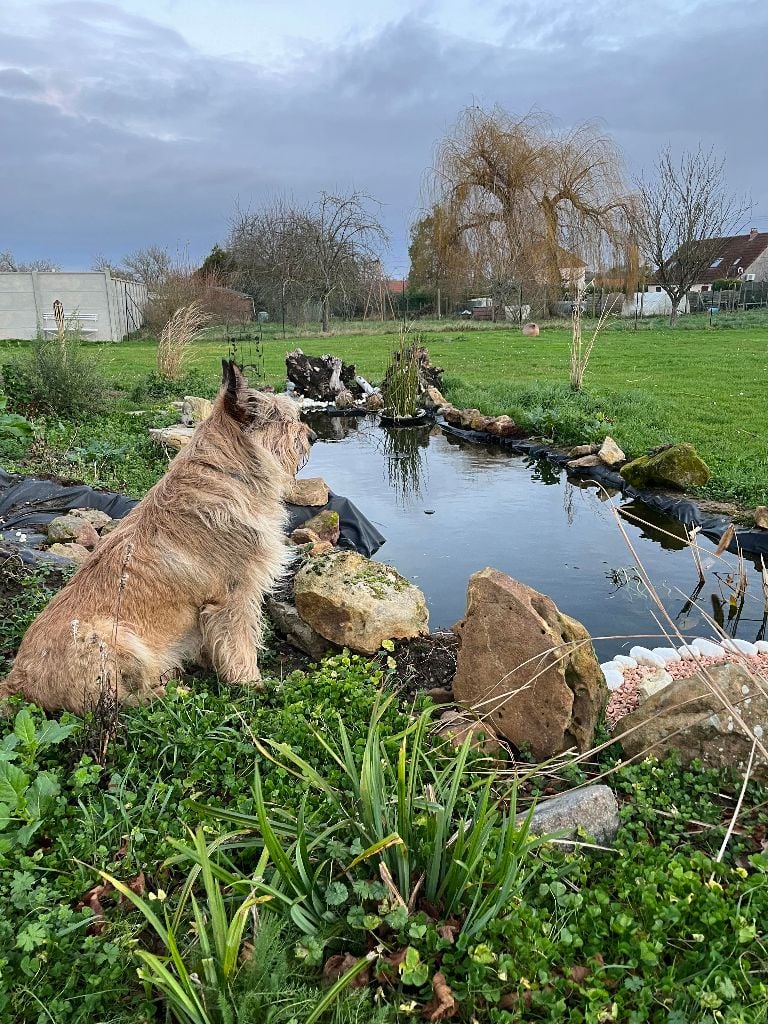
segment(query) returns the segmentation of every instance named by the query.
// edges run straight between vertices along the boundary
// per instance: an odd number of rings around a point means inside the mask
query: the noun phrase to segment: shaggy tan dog
[[[18,694],[48,710],[65,709],[81,714],[110,692],[122,703],[134,703],[162,693],[163,678],[187,661],[210,664],[224,682],[259,685],[258,653],[261,643],[261,601],[280,575],[285,560],[283,493],[308,454],[314,435],[301,421],[291,399],[253,391],[234,363],[224,361],[224,383],[209,418],[198,427],[189,445],[176,456],[167,473],[106,539],[28,629],[8,678],[0,686],[0,697]]]

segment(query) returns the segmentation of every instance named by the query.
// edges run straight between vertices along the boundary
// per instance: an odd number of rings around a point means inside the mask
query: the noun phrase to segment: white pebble
[[[755,646],[759,654],[768,654],[768,641],[760,640],[755,642]]]
[[[616,669],[609,669],[603,673],[608,689],[611,691],[618,689],[622,684],[624,680],[623,673]]]
[[[630,649],[630,656],[640,665],[648,665],[660,668],[664,668],[665,662],[649,649],[641,646],[636,646]]]
[[[762,739],[764,730],[761,725],[758,724],[753,727],[753,734],[758,740]]]
[[[734,638],[727,638],[722,641],[721,646],[728,651],[742,654],[751,657],[755,656],[759,653],[756,644],[750,642],[742,639]]]
[[[682,660],[695,660],[702,657],[701,651],[691,645],[684,644],[677,650]]]
[[[678,662],[682,660],[680,654],[674,648],[668,647],[657,647],[652,650],[653,654],[662,659],[665,664],[673,662]]]
[[[634,669],[638,667],[638,663],[634,658],[624,655],[615,655],[613,661],[624,669]]]
[[[613,660],[600,664],[600,667],[603,672],[610,671],[620,671],[623,675],[623,669],[620,665],[616,660]]]
[[[696,638],[690,646],[695,647],[704,657],[723,658],[724,654],[723,648],[718,644],[706,638]]]

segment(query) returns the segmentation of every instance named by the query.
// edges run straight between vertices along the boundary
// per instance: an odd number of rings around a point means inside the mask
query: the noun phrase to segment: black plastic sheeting
[[[0,469],[0,538],[19,548],[25,561],[37,561],[42,554],[31,546],[42,542],[47,531],[38,528],[47,526],[54,518],[76,508],[89,508],[101,510],[116,520],[124,517],[138,502],[121,494],[93,489],[86,485],[67,485],[52,480],[14,476]],[[335,511],[339,514],[340,537],[338,546],[371,557],[386,540],[370,521],[346,498],[332,494],[325,508],[287,505],[290,529],[294,529],[324,509]],[[53,556],[45,556],[48,560],[61,561]],[[20,534],[27,539],[20,543]]]
[[[638,501],[681,522],[688,528],[699,527],[702,534],[717,544],[732,522],[728,517],[704,513],[695,502],[688,498],[650,490],[641,491],[628,484],[619,473],[606,466],[595,466],[568,470],[569,474],[575,477],[594,480],[605,488],[619,492],[627,499]],[[568,454],[538,441],[498,438],[486,433],[459,428],[439,420],[440,428],[449,435],[476,443],[493,444],[536,459],[545,459],[564,468],[570,458]],[[737,528],[728,550],[734,553],[741,552],[756,559],[763,555],[768,556],[768,531],[757,528]]]

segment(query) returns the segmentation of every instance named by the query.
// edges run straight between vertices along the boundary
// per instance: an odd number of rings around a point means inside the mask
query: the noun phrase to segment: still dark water
[[[315,417],[311,425],[320,437],[303,476],[322,476],[334,492],[350,498],[387,539],[375,558],[391,564],[423,590],[429,606],[431,628],[449,627],[464,616],[468,576],[486,566],[496,567],[551,597],[561,610],[583,622],[591,635],[627,638],[661,631],[653,617],[655,607],[638,577],[636,566],[609,505],[611,500],[645,521],[641,524],[625,520],[625,528],[660,597],[685,635],[713,635],[701,611],[722,622],[727,632],[753,641],[763,634],[763,600],[759,573],[748,561],[749,589],[739,616],[729,605],[730,590],[724,579],[736,556],[715,559],[713,543],[700,539],[708,581],[690,605],[699,580],[690,551],[660,529],[684,538],[683,525],[638,503],[623,501],[619,495],[603,502],[595,488],[570,484],[565,473],[549,463],[511,454],[493,446],[470,444],[444,434],[436,427],[386,431],[366,419]],[[661,635],[655,640],[614,639],[594,641],[601,660],[638,643],[649,646],[667,644]]]

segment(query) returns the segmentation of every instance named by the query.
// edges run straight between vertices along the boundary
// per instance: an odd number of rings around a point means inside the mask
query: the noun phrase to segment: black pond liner
[[[433,418],[428,412],[423,410],[411,417],[399,417],[390,415],[385,412],[380,413],[380,425],[384,427],[396,428],[415,427],[423,426]]]
[[[648,507],[662,512],[676,519],[688,528],[699,527],[702,534],[717,544],[727,529],[733,524],[729,517],[707,514],[691,499],[653,490],[639,490],[627,483],[619,473],[606,466],[595,466],[566,470],[570,475],[584,479],[592,479],[606,488],[620,492],[624,497],[641,502]],[[571,457],[562,451],[539,441],[496,437],[488,433],[460,428],[438,419],[438,424],[445,433],[470,442],[496,445],[518,454],[523,454],[535,459],[544,459],[564,468]],[[756,558],[762,555],[768,556],[768,530],[738,527],[727,549],[734,553],[741,552]]]
[[[139,501],[117,493],[95,489],[83,484],[68,485],[53,480],[15,476],[0,469],[0,541],[14,545],[25,563],[44,561],[54,564],[71,565],[69,561],[36,549],[32,545],[45,541],[47,530],[39,530],[54,519],[76,508],[90,508],[102,511],[116,519],[124,518]],[[385,538],[351,501],[331,493],[329,502],[323,508],[287,505],[290,530],[294,529],[324,510],[336,511],[339,515],[340,535],[338,546],[371,557],[384,544]],[[26,543],[20,544],[17,534],[26,535]]]

